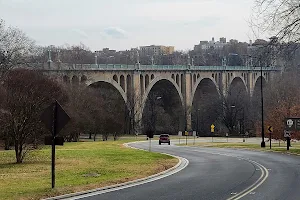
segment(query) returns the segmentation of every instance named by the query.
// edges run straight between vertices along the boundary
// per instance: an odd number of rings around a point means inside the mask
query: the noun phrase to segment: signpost
[[[64,141],[65,140],[61,137],[57,137],[57,135],[61,130],[68,122],[71,119],[56,100],[55,102],[45,109],[41,116],[41,120],[45,125],[48,130],[52,133],[52,136],[47,136],[45,139],[45,145],[52,145],[52,160],[51,169],[52,177],[51,175],[52,184],[52,188],[56,187],[55,186],[55,145],[63,145]]]
[[[291,131],[284,130],[284,137],[286,138],[287,142],[287,150],[289,150],[290,145]]]
[[[186,146],[187,144],[187,137],[189,133],[187,132],[189,131],[185,131],[186,141]]]
[[[214,131],[215,125],[213,124],[212,123],[211,127],[212,141],[213,143],[213,134],[215,130]]]
[[[193,145],[195,145],[196,132],[197,131],[193,131],[193,135],[194,139]]]
[[[182,131],[180,131],[178,132],[179,140],[179,145],[180,143],[180,139],[182,136]]]
[[[154,132],[152,131],[147,131],[147,134],[146,132],[148,139],[149,137],[149,152],[151,152],[151,140],[154,136]]]
[[[269,133],[270,149],[271,149],[271,142],[273,130],[273,127],[272,126],[268,126],[268,129],[267,129]]]
[[[285,121],[285,125],[284,136],[287,140],[287,149],[288,151],[290,146],[291,132],[294,131],[300,131],[300,118],[286,118]]]

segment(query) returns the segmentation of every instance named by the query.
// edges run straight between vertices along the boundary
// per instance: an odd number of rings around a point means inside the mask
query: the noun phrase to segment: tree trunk
[[[16,159],[16,163],[22,163],[23,159],[22,154],[22,146],[18,144],[20,143],[16,142],[15,145],[15,149]]]
[[[114,141],[118,140],[117,139],[117,133],[114,133],[113,138],[114,136]]]
[[[37,149],[38,147],[38,142],[36,137],[34,137],[33,146],[34,149]]]

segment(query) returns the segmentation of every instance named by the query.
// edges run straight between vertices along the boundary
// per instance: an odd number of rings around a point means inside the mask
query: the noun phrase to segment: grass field
[[[56,189],[51,190],[51,151],[50,147],[46,147],[40,150],[32,151],[26,158],[23,164],[14,164],[15,160],[14,151],[0,151],[0,199],[39,199],[43,197],[47,197],[110,185],[148,176],[165,170],[175,165],[179,161],[172,157],[165,155],[136,150],[124,147],[122,144],[131,140],[122,140],[118,141],[65,143],[63,147],[57,147],[56,156]]]
[[[210,143],[206,142],[202,143],[197,143],[194,145],[188,145],[190,146],[209,147],[228,148],[240,148],[257,150],[268,151],[272,151],[285,153],[289,153],[296,154],[300,155],[300,142],[292,142],[291,144],[292,146],[288,152],[286,149],[286,143],[281,142],[279,147],[279,142],[273,142],[271,147],[273,147],[270,150],[270,146],[268,142],[266,142],[266,148],[262,148],[260,147],[260,143],[255,144],[253,143],[236,143],[216,142]]]

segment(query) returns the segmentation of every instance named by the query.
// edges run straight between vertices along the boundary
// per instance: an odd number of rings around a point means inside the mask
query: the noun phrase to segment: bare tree
[[[36,53],[36,50],[34,41],[28,38],[25,33],[18,29],[19,28],[10,27],[6,27],[4,21],[0,19],[0,75],[3,79],[3,76],[7,73],[10,68],[21,66],[26,67],[30,65],[29,61],[30,57]]]
[[[6,101],[2,108],[1,127],[6,133],[6,137],[9,137],[13,144],[15,149],[17,163],[21,163],[29,149],[34,145],[36,145],[36,140],[40,138],[45,132],[44,126],[40,123],[40,117],[42,110],[56,99],[59,100],[64,101],[64,97],[60,88],[56,82],[49,79],[40,73],[33,71],[22,69],[15,69],[17,70],[12,70],[7,74],[7,78],[4,83],[6,90]]]
[[[124,131],[125,121],[125,114],[124,116],[125,105],[121,97],[111,90],[111,88],[96,83],[89,87],[87,87],[84,85],[72,85],[65,86],[68,94],[69,100],[65,105],[68,112],[71,115],[72,121],[63,132],[68,141],[78,141],[80,133],[87,133],[96,140],[97,134],[101,134],[104,140],[108,139],[109,134],[113,135],[114,139],[117,139],[120,134]]]
[[[299,16],[300,10],[299,1],[295,0],[255,0],[255,7],[253,17],[254,24],[258,28],[264,32],[269,32],[273,35],[275,35],[281,40],[286,42],[290,41],[294,42],[298,42],[300,38],[299,32],[300,24],[300,14]]]
[[[125,128],[124,133],[127,134],[137,134],[141,129],[142,120],[140,117],[142,114],[142,100],[143,96],[137,91],[136,91],[132,94],[128,95],[127,101],[125,106]]]

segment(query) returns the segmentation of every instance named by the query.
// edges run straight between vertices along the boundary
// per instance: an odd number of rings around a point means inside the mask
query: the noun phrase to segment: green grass
[[[65,143],[63,147],[57,147],[56,156],[56,189],[51,190],[51,151],[50,147],[46,147],[40,150],[32,151],[26,158],[23,164],[14,164],[15,160],[14,151],[0,151],[0,199],[39,199],[43,197],[47,197],[84,190],[110,185],[148,176],[164,170],[173,166],[178,162],[175,158],[165,155],[136,150],[124,147],[122,144],[130,140],[119,140],[121,141],[91,142]]]
[[[269,143],[266,143],[266,148],[261,148],[260,146],[260,142],[259,144],[247,143],[231,143],[219,142],[215,142],[213,143],[197,143],[194,145],[189,145],[191,146],[208,147],[227,148],[241,148],[248,149],[265,151],[269,151],[285,153],[289,153],[296,154],[300,155],[300,142],[294,142],[291,144],[292,146],[288,152],[286,149],[286,143],[281,142],[279,147],[279,142],[276,142],[272,143],[272,148],[270,149]]]

